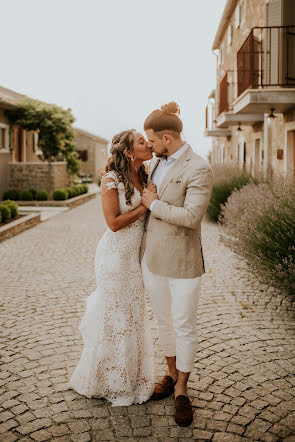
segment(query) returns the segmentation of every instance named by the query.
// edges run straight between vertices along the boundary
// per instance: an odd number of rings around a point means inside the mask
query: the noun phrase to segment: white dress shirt
[[[152,177],[152,182],[157,186],[157,190],[158,190],[164,178],[176,160],[185,152],[188,147],[188,144],[184,144],[184,146],[183,146],[173,154],[167,158],[163,157],[159,157],[159,161],[158,165],[154,171]],[[156,200],[151,203],[150,207],[150,211],[152,211],[152,209],[157,200]]]

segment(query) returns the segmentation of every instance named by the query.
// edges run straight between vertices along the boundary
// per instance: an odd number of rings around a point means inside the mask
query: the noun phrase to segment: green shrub
[[[31,192],[33,199],[34,201],[36,198],[37,190],[33,188],[31,188],[30,187],[29,192]]]
[[[4,192],[3,196],[3,200],[20,200],[20,191],[15,189],[11,189],[5,192]]]
[[[78,192],[77,186],[73,186],[75,187],[72,187],[73,197],[80,195],[79,194],[79,190]]]
[[[69,198],[72,198],[76,196],[76,191],[74,187],[71,187],[67,188],[69,196]]]
[[[11,211],[8,205],[6,205],[2,204],[1,206],[0,204],[0,210],[2,222],[4,222],[10,219],[11,217]]]
[[[253,180],[251,176],[247,173],[238,169],[232,168],[219,168],[214,168],[214,182],[211,197],[207,211],[207,213],[210,219],[217,222],[219,218],[221,211],[221,206],[226,203],[227,200],[233,191],[238,190]]]
[[[0,211],[0,224],[2,221],[2,216]]]
[[[29,191],[25,191],[21,192],[21,193],[20,197],[22,201],[31,201],[33,200],[33,196],[31,192]]]
[[[14,201],[10,200],[5,200],[3,203],[3,205],[5,205],[9,207],[11,214],[11,218],[15,218],[17,216],[18,212],[18,207],[16,203]]]
[[[49,196],[47,191],[43,190],[41,190],[36,192],[35,199],[38,201],[44,201],[48,200]]]
[[[261,183],[257,185],[251,183],[231,195],[222,209],[222,220],[225,231],[228,235],[226,240],[233,250],[245,258],[251,270],[264,282],[282,291],[294,296],[295,290],[295,186],[281,178],[269,183]]]
[[[68,193],[68,198],[71,198],[75,196],[75,190],[74,192],[72,187],[68,187],[67,189]]]
[[[74,188],[76,196],[79,196],[80,194],[80,190],[79,186],[74,186]]]
[[[88,193],[89,189],[89,186],[86,184],[82,184],[82,186],[84,189],[84,193]]]
[[[53,192],[53,199],[56,200],[64,200],[68,199],[68,190],[66,189],[58,189]]]
[[[82,185],[81,185],[77,186],[77,187],[79,194],[80,195],[84,193],[84,189]]]

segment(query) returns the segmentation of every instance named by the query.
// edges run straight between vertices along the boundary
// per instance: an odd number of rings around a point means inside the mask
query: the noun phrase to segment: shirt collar
[[[181,156],[188,147],[188,145],[187,143],[182,146],[182,147],[169,157],[168,158],[164,157],[159,157],[159,158],[162,163],[162,164],[167,165],[176,160]]]

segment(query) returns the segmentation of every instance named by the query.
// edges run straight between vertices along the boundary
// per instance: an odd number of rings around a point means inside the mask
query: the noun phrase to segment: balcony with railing
[[[253,112],[268,112],[272,108],[279,112],[284,112],[294,105],[295,101],[295,25],[293,26],[278,26],[256,27],[252,29],[237,54],[237,99],[234,104],[234,113]]]
[[[264,113],[275,111],[284,112],[295,105],[295,25],[293,26],[254,27],[237,53],[237,70],[229,70],[219,83],[219,101],[217,121],[217,127],[222,128],[242,124],[252,124],[264,120]]]
[[[225,75],[221,81],[219,85],[219,97],[218,114],[216,119],[218,128],[226,128],[232,126],[247,125],[251,125],[260,121],[263,121],[264,116],[263,113],[245,113],[242,115],[235,115],[233,105],[237,96],[237,71],[228,71]]]

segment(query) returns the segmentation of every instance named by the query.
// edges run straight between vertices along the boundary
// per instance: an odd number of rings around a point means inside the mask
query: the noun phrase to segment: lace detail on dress
[[[154,368],[152,339],[149,326],[144,296],[144,290],[139,259],[139,251],[143,234],[145,215],[132,224],[114,233],[108,228],[98,244],[95,257],[96,289],[86,300],[86,310],[79,326],[84,345],[80,360],[70,380],[70,386],[78,392],[88,397],[96,396],[106,398],[114,405],[130,405],[134,403],[143,403],[151,397],[154,387]],[[108,172],[103,178],[111,178],[118,191],[119,204],[121,213],[126,213],[141,204],[141,194],[136,188],[131,199],[131,205],[127,205],[124,186],[118,179],[114,172]]]
[[[108,172],[102,177],[101,188],[101,194],[105,194],[106,193],[110,190],[112,189],[116,189],[119,182],[119,181],[115,172],[111,171],[109,172]],[[106,182],[106,179],[112,179],[112,181],[110,181]]]

